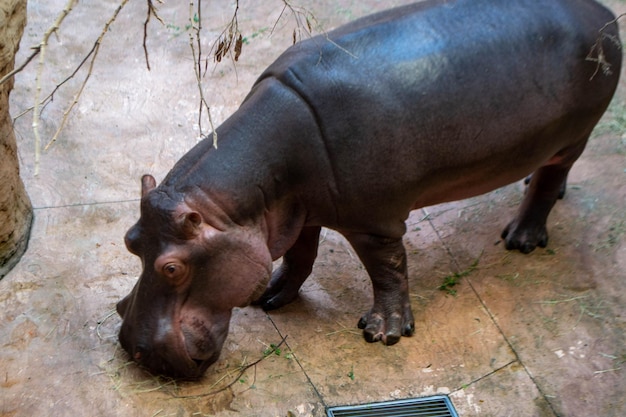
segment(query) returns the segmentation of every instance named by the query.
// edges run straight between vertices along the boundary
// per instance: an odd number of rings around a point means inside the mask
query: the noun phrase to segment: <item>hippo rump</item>
[[[239,109],[217,129],[217,148],[206,138],[184,155],[158,187],[150,174],[142,178],[141,218],[125,235],[128,250],[142,259],[143,271],[131,293],[116,307],[123,320],[119,336],[122,346],[136,362],[155,373],[187,378],[200,377],[219,356],[234,307],[257,303],[265,309],[278,308],[293,300],[313,267],[321,226],[335,229],[346,237],[364,265],[373,283],[374,304],[357,323],[367,341],[392,345],[415,331],[408,291],[406,255],[402,240],[410,210],[477,195],[533,175],[518,213],[502,232],[506,247],[526,253],[547,244],[546,220],[574,162],[582,153],[590,133],[606,109],[617,86],[621,62],[617,29],[612,12],[592,0],[428,0],[371,15],[289,47],[259,78]],[[272,272],[272,261],[282,257],[282,265]]]

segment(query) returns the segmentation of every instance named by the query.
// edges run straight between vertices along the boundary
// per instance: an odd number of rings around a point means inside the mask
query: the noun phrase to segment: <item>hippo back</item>
[[[314,113],[333,171],[336,196],[353,208],[355,203],[370,206],[381,199],[398,200],[398,217],[404,216],[409,208],[464,198],[462,187],[453,193],[429,191],[429,182],[440,184],[452,175],[470,179],[474,166],[484,163],[482,155],[505,155],[490,167],[494,174],[493,184],[483,184],[486,191],[521,178],[536,168],[536,155],[523,158],[537,151],[526,138],[543,134],[550,144],[539,150],[548,159],[572,139],[563,135],[550,137],[547,133],[555,123],[561,124],[559,131],[573,134],[581,127],[579,115],[591,118],[584,125],[594,124],[607,107],[617,83],[621,58],[618,48],[607,48],[607,60],[612,66],[612,75],[596,74],[597,64],[585,59],[599,37],[599,30],[614,18],[611,12],[591,0],[509,0],[502,2],[487,0],[458,0],[454,1],[427,1],[393,9],[358,20],[339,29],[294,45],[260,76],[257,85],[271,79],[277,80],[298,94]],[[380,180],[380,166],[393,172],[395,181]],[[341,179],[353,178],[356,171],[365,187],[358,187]],[[499,179],[496,174],[515,164],[520,167]],[[615,24],[606,32],[617,39]],[[464,153],[464,164],[459,166],[458,153]],[[481,149],[475,152],[477,142]]]

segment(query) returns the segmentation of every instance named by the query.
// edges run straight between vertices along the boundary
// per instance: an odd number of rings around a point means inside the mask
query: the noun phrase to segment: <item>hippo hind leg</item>
[[[413,336],[415,326],[409,298],[406,253],[401,238],[389,238],[365,234],[344,233],[357,253],[365,267],[371,279],[374,293],[374,306],[359,320],[358,327],[363,330],[364,339],[369,342],[381,341],[387,345],[392,345],[398,342],[402,336]]]
[[[525,182],[528,186],[525,197],[519,209],[517,216],[505,228],[501,236],[505,242],[506,249],[511,250],[517,249],[524,253],[529,253],[537,247],[546,247],[548,240],[546,222],[549,214],[557,199],[563,198],[565,191],[568,174],[573,164],[581,154],[586,144],[588,134],[583,141],[562,150],[558,153],[545,165],[541,167],[530,176],[526,178]]]
[[[267,311],[279,308],[291,302],[297,297],[299,289],[304,282],[311,273],[313,264],[317,254],[318,245],[319,241],[320,227],[305,227],[292,247],[287,251],[283,257],[282,263],[278,269],[273,272],[272,277],[264,294],[252,304],[259,305]]]

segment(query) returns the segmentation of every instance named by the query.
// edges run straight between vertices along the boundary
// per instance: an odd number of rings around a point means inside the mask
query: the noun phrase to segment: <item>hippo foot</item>
[[[545,225],[535,225],[524,227],[514,220],[504,229],[501,235],[505,242],[505,246],[507,250],[514,250],[516,249],[523,253],[527,254],[531,252],[537,247],[545,248],[547,246],[548,238],[547,230]]]
[[[275,292],[272,288],[268,288],[264,294],[257,300],[253,302],[253,305],[257,305],[261,307],[264,311],[269,311],[274,310],[280,308],[296,299],[298,295],[298,290],[294,293],[286,291],[281,291]]]
[[[287,273],[287,268],[282,267],[275,271],[267,288],[260,298],[251,304],[260,306],[265,311],[275,310],[288,304],[297,298],[300,286],[303,280],[291,279],[290,278]]]
[[[395,312],[387,315],[374,309],[362,316],[358,323],[358,328],[363,329],[363,335],[366,341],[371,343],[381,341],[386,345],[393,345],[397,343],[403,335],[408,337],[413,335],[415,328],[413,316],[410,307],[406,307],[403,313]]]

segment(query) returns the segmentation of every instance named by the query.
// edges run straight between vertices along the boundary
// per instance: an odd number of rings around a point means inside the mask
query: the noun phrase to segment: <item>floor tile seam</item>
[[[466,277],[465,279],[485,310],[490,319],[495,326],[513,354],[516,359],[510,363],[517,362],[524,369],[524,373],[528,376],[539,393],[539,394],[546,402],[550,408],[550,410],[555,417],[559,415],[555,410],[549,395],[545,393],[541,386],[523,361],[520,354],[517,351],[496,320],[494,316],[476,290],[470,279]],[[511,365],[509,364],[504,366]]]
[[[92,202],[72,203],[56,205],[49,205],[37,206],[33,207],[33,211],[41,211],[51,209],[75,208],[78,207],[86,207],[102,205],[110,205],[137,202],[142,201],[138,198],[132,198],[134,199],[116,200],[110,201]]]
[[[464,384],[460,387],[451,391],[448,395],[451,396],[466,389],[468,387],[492,376],[507,368],[516,363],[519,363],[519,361],[516,357],[507,363],[485,374],[474,379],[468,383]]]
[[[477,378],[457,389],[450,392],[447,396],[452,396],[466,389],[470,386],[475,384],[492,376],[517,363],[524,368],[525,373],[527,374],[537,389],[540,395],[547,403],[553,416],[557,417],[559,416],[556,411],[553,407],[551,403],[532,377],[528,372],[526,368],[518,358],[512,360],[504,365],[484,375]]]
[[[325,400],[323,396],[313,381],[308,374],[306,370],[303,365],[299,359],[298,355],[291,347],[289,343],[288,335],[284,335],[281,331],[278,326],[269,313],[266,313],[267,316],[277,332],[289,350],[293,355],[293,357],[304,375],[308,383],[311,387],[319,400],[325,411],[329,407]]]
[[[513,362],[517,361],[538,391],[541,396],[547,403],[554,416],[558,415],[547,395],[542,389],[532,374],[522,360],[521,357],[495,318],[494,314],[491,311],[474,286],[469,278],[465,277],[466,281],[479,302],[489,317],[491,321],[513,354],[515,359]],[[460,265],[456,257],[449,246],[446,243],[435,225],[425,209],[422,209],[422,211],[448,255],[458,270],[460,270]]]
[[[466,277],[466,281],[477,298],[483,308],[513,354],[517,363],[522,367],[524,371],[538,391],[541,397],[545,400],[554,416],[558,416],[558,414],[554,408],[552,403],[549,398],[521,358],[521,356],[497,321],[494,314],[491,311],[474,286],[470,278]]]

